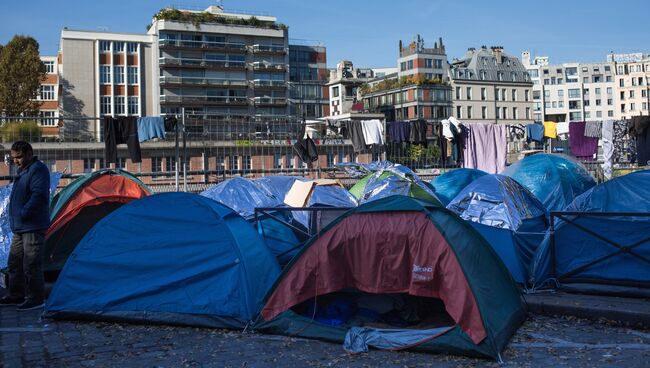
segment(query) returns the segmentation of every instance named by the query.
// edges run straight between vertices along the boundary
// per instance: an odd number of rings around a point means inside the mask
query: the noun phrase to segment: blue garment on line
[[[165,138],[165,130],[164,121],[163,117],[140,117],[137,122],[139,142],[143,142],[155,138]]]
[[[532,141],[541,142],[543,141],[543,136],[544,130],[543,125],[539,124],[528,124],[527,126],[526,124],[527,135],[527,139],[530,143],[531,139]]]

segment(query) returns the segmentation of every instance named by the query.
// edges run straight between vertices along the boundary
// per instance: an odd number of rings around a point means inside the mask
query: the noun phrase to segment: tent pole
[[[178,192],[179,190],[179,122],[177,121],[175,125],[175,191]]]

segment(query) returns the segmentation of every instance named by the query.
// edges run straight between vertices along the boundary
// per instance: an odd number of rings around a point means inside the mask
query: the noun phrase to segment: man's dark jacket
[[[40,161],[35,156],[31,163],[25,168],[19,170],[14,181],[10,199],[9,208],[10,226],[13,233],[22,233],[40,231],[46,231],[50,224],[49,217],[49,195],[50,177],[48,168]]]

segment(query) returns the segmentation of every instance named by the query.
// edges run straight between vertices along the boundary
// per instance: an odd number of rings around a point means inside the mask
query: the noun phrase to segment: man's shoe
[[[26,300],[26,301],[17,306],[16,310],[19,311],[28,311],[43,308],[44,306],[44,302],[42,301],[34,301]]]
[[[12,296],[7,295],[2,298],[0,298],[0,306],[5,306],[16,305],[20,304],[24,302],[24,297],[20,297]]]

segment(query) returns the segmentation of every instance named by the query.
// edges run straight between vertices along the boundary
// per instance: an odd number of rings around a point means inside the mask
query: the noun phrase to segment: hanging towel
[[[383,125],[380,120],[376,119],[361,121],[361,124],[364,138],[366,145],[383,145],[384,143]]]
[[[553,138],[557,138],[557,122],[547,121],[543,122],[544,132],[544,137]]]
[[[507,151],[506,136],[507,129],[506,125],[500,124],[473,123],[462,126],[466,131],[464,146],[463,166],[467,168],[476,168],[492,174],[501,173],[505,168]]]
[[[613,140],[614,136],[614,120],[607,120],[602,123],[602,139],[603,157],[604,161],[602,165],[604,175],[606,179],[611,179],[612,175],[612,171],[614,150]]]
[[[596,138],[585,136],[585,122],[569,122],[569,142],[572,155],[580,159],[587,160],[591,160],[597,152],[598,144],[598,139]]]
[[[556,134],[557,132],[558,139],[563,140],[567,140],[567,139],[569,132],[569,123],[563,122],[556,124]]]
[[[602,136],[602,121],[587,121],[585,127],[585,136],[588,137],[597,138],[601,138]]]
[[[529,142],[531,141],[542,142],[544,133],[544,127],[540,124],[529,124],[526,126],[527,132],[527,141]]]
[[[139,142],[142,142],[156,138],[165,139],[165,120],[161,117],[140,117],[137,121]]]
[[[344,124],[348,134],[352,142],[354,152],[360,152],[366,149],[366,143],[364,137],[363,128],[360,121],[348,121],[344,123]]]
[[[141,153],[138,136],[137,117],[104,117],[104,124],[105,156],[106,163],[115,163],[117,160],[117,144],[127,144],[131,160],[135,163],[141,162]]]

